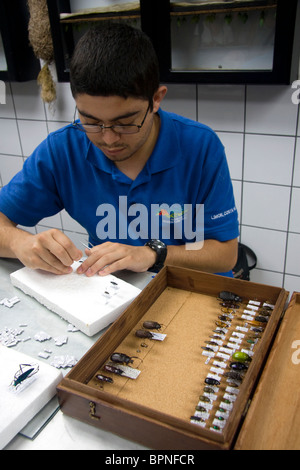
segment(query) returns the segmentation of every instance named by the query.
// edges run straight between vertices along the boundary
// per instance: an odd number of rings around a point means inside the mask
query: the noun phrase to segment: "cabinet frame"
[[[0,3],[0,28],[7,66],[7,70],[0,70],[0,79],[6,81],[28,81],[36,78],[40,70],[40,62],[35,56],[32,48],[29,42],[28,31],[29,13],[26,0],[2,0]]]
[[[277,0],[277,11],[275,37],[273,70],[269,71],[248,70],[244,71],[172,71],[171,56],[171,23],[170,0],[140,0],[141,28],[151,39],[158,56],[161,82],[169,83],[237,84],[290,84],[298,78],[300,50],[300,0],[289,0],[289,7],[285,0]],[[60,12],[71,12],[69,0],[47,0],[54,47],[54,52],[57,71],[58,81],[69,81],[69,73],[64,54],[66,40],[68,50],[72,50],[74,43],[72,31],[63,34],[60,19]]]

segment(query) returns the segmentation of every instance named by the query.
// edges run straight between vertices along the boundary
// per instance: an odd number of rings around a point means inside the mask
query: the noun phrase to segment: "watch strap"
[[[167,254],[167,246],[162,241],[154,239],[152,239],[145,243],[145,246],[148,246],[156,252],[157,256],[156,262],[153,266],[148,269],[158,271],[164,266],[164,264]]]

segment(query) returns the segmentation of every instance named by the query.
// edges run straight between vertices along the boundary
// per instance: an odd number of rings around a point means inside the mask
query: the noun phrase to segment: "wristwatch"
[[[148,269],[158,271],[163,267],[167,254],[167,246],[162,241],[154,239],[152,239],[145,243],[145,246],[148,246],[156,252],[157,256],[156,262],[153,266]]]

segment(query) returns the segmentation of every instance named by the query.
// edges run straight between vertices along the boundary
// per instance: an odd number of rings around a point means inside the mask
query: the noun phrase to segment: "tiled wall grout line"
[[[244,91],[244,112],[243,133],[243,137],[242,158],[242,167],[241,182],[242,180],[241,189],[241,206],[239,218],[240,222],[240,238],[239,236],[240,241],[242,241],[243,221],[243,205],[244,187],[244,183],[245,161],[245,134],[246,128],[247,106],[247,87],[245,84]]]
[[[290,196],[289,211],[288,220],[287,233],[285,251],[285,255],[283,273],[283,285],[284,287],[285,277],[286,279],[287,259],[288,252],[289,236],[290,232],[291,218],[292,196],[293,198],[293,186],[295,167],[296,161],[297,139],[297,131],[299,123],[300,106],[298,104],[298,110],[296,122],[295,141],[293,160],[293,167],[291,177],[291,187]]]

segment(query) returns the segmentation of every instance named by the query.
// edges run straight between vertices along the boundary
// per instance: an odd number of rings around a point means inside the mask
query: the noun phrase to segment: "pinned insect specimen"
[[[19,365],[19,369],[15,374],[13,380],[10,385],[10,388],[15,391],[21,388],[23,389],[24,388],[31,383],[31,380],[28,380],[32,377],[39,371],[39,366],[36,364],[21,364]]]
[[[99,381],[103,382],[112,383],[114,382],[112,378],[104,375],[102,374],[97,374],[96,377]]]
[[[140,338],[146,338],[151,339],[153,338],[153,334],[149,331],[141,329],[135,332],[135,335]]]
[[[155,329],[157,330],[161,329],[162,325],[159,323],[155,321],[146,321],[143,323],[143,327],[147,329]]]
[[[121,364],[125,364],[127,365],[131,363],[133,363],[133,358],[138,358],[135,356],[129,357],[129,356],[123,353],[115,352],[110,357],[111,361]]]
[[[231,292],[225,291],[223,291],[219,293],[219,298],[224,301],[242,302],[242,298],[237,295],[237,294]]]

